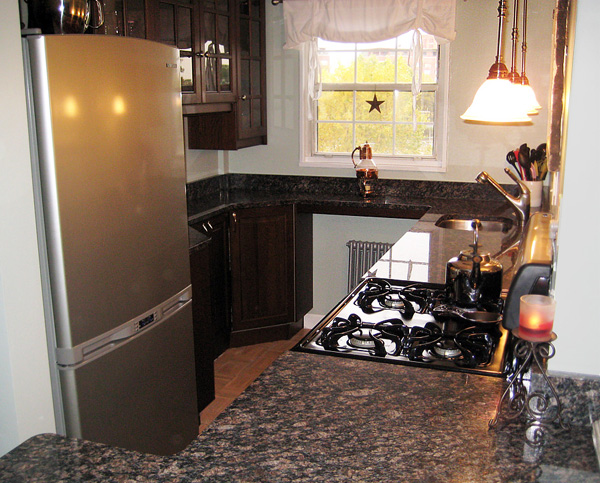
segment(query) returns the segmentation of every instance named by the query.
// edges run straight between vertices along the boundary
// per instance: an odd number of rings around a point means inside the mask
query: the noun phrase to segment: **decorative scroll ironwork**
[[[569,429],[568,423],[563,419],[561,402],[557,393],[544,368],[543,361],[550,359],[555,355],[555,349],[551,342],[533,342],[518,338],[514,348],[514,354],[520,362],[519,366],[510,383],[505,390],[497,405],[495,417],[489,421],[489,429],[497,426],[504,407],[507,411],[503,417],[510,421],[519,417],[524,414],[528,423],[526,434],[527,441],[534,446],[540,446],[544,441],[544,437],[550,428],[550,424],[556,422],[564,429]],[[550,390],[550,394],[544,393],[538,390],[530,391],[523,380],[523,376],[531,367],[534,362]],[[553,333],[553,340],[557,337]]]

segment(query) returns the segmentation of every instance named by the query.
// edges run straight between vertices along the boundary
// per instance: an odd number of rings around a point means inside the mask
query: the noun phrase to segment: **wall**
[[[313,215],[313,281],[313,308],[309,314],[316,316],[323,316],[348,293],[347,288],[348,250],[345,243],[349,240],[394,243],[400,238],[415,224],[417,220],[375,218],[369,217],[322,215]]]
[[[457,0],[456,40],[450,46],[450,74],[448,144],[448,173],[433,173],[386,171],[380,173],[382,178],[425,179],[455,181],[472,181],[478,172],[484,169],[502,182],[511,182],[502,171],[507,164],[505,158],[508,150],[526,142],[533,147],[546,140],[547,113],[546,102],[549,85],[553,0],[544,0],[529,3],[527,75],[544,108],[531,125],[516,127],[467,124],[458,118],[470,104],[477,89],[486,78],[496,52],[497,12],[497,0]],[[274,6],[267,0],[267,58],[269,145],[220,154],[229,162],[229,172],[303,175],[354,176],[350,161],[347,169],[299,168],[299,61],[297,52],[284,50],[283,6]],[[505,62],[510,68],[510,18],[505,29]]]
[[[2,69],[0,80],[0,160],[0,223],[3,228],[0,240],[0,456],[34,434],[55,431],[48,364],[34,214],[23,74],[20,39],[18,3],[14,1],[0,2],[0,62]]]
[[[600,204],[598,185],[600,156],[588,149],[600,132],[600,94],[597,88],[590,84],[590,80],[600,78],[600,47],[596,38],[596,30],[600,21],[600,3],[595,0],[578,0],[570,95],[568,99],[568,123],[566,127],[566,154],[564,160],[564,180],[560,208],[556,286],[555,295],[557,306],[555,328],[558,338],[555,344],[557,351],[555,358],[551,360],[549,366],[552,371],[600,375],[600,357],[594,343],[600,338],[600,316],[597,309],[598,297],[600,293],[600,263],[598,257],[598,208]]]

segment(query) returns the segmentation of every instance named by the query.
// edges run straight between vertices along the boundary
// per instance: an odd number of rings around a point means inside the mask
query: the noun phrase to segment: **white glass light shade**
[[[467,121],[494,123],[522,123],[532,121],[524,107],[516,98],[513,88],[515,86],[507,79],[492,78],[485,81],[476,93],[472,104],[460,118]]]
[[[515,84],[514,86],[515,94],[519,101],[525,107],[527,114],[531,115],[535,115],[542,107],[539,103],[531,86],[527,84]]]

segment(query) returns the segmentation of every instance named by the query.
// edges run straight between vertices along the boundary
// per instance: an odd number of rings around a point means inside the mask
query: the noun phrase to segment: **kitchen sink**
[[[479,230],[481,232],[499,232],[506,233],[514,226],[514,222],[508,218],[502,217],[486,216],[478,217],[459,215],[444,215],[437,220],[435,225],[442,228],[469,231],[473,231],[472,223],[477,219],[481,224]]]

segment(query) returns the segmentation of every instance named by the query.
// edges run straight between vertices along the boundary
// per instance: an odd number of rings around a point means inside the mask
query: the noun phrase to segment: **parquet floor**
[[[278,357],[292,347],[303,337],[308,333],[308,329],[302,329],[292,339],[228,349],[215,360],[215,400],[201,412],[201,418],[200,433],[238,396]]]

